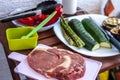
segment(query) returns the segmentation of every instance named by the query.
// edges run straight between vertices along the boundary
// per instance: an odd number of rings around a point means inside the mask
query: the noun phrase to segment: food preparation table
[[[53,30],[54,29],[50,29],[50,30],[44,32],[40,32],[38,33],[39,37],[38,40],[38,45],[39,43],[44,44],[52,47],[56,47],[70,50],[72,51],[72,50],[62,43],[56,36]],[[100,73],[107,70],[111,69],[117,66],[120,66],[120,55],[113,56],[111,57],[106,57],[108,58],[104,57],[100,58],[87,56],[83,55],[84,56],[91,59],[97,60],[102,62],[102,66],[100,70]],[[6,32],[5,32],[7,28],[15,27],[16,26],[11,23],[11,22],[8,22],[4,23],[0,23],[0,41],[2,42],[6,55],[5,53],[6,57],[13,51],[10,51],[8,45],[6,37]],[[17,62],[12,60],[8,59],[9,66],[13,77],[14,79],[15,80],[19,80],[19,78],[18,73],[17,75],[14,71],[15,65],[16,67]],[[33,49],[31,49],[27,50],[15,51],[23,54],[24,54],[28,55],[27,54]],[[85,13],[83,12],[79,12],[81,13],[77,13],[76,15],[81,15]],[[66,16],[68,15],[63,15]]]

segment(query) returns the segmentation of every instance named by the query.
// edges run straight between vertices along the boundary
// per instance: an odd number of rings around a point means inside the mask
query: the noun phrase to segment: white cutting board
[[[19,74],[22,74],[33,79],[38,80],[58,80],[54,78],[47,79],[49,78],[44,77],[42,74],[38,73],[32,69],[29,65],[27,61],[27,56],[20,53],[14,52],[13,52],[7,57],[13,60],[19,61],[20,63],[15,67],[14,71]],[[79,80],[89,80],[87,79],[91,80],[95,80],[97,76],[102,65],[102,63],[98,61],[86,58],[85,57],[86,66],[86,70],[85,74],[82,78],[76,79]],[[41,48],[49,48],[51,47],[41,44],[39,44],[36,48],[40,47]]]

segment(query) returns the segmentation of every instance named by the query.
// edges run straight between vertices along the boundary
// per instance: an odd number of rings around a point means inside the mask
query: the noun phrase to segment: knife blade
[[[100,26],[99,29],[104,33],[107,38],[118,50],[120,53],[120,43],[111,33],[106,30],[103,29],[102,24],[101,26],[98,22],[97,24],[97,20],[96,22],[95,19],[90,16],[89,17],[90,19],[99,26]]]

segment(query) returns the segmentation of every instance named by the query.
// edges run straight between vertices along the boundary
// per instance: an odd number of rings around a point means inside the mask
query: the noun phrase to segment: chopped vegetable
[[[102,47],[111,48],[111,45],[107,38],[105,37],[104,33],[100,30],[98,25],[90,19],[88,18],[84,18],[82,21],[82,23],[84,27],[87,31],[87,33],[88,31],[90,35],[99,43],[100,43],[101,48]]]
[[[78,48],[80,48],[84,46],[85,44],[76,34],[70,27],[67,22],[66,22],[62,16],[61,15],[60,24],[61,26],[70,37],[71,35],[71,37],[76,44]]]
[[[95,50],[99,48],[100,47],[99,43],[95,40],[94,39],[85,29],[81,22],[77,19],[73,19],[68,22],[70,26],[74,31],[85,43],[85,48],[89,50]]]
[[[34,18],[32,17],[28,17],[26,18],[22,18],[17,20],[18,22],[24,24],[24,25],[33,26],[36,24]]]
[[[113,28],[117,27],[120,23],[120,19],[118,18],[112,17],[108,17],[108,18],[104,20],[102,24],[104,29],[105,29],[109,31]]]
[[[67,34],[63,28],[62,27],[62,32],[64,37],[70,45],[75,46],[76,46],[76,45],[72,38]]]
[[[23,24],[24,25],[30,26],[34,26],[39,24],[50,15],[42,14],[40,14],[35,16],[24,18],[22,18],[17,20],[18,22]],[[55,10],[57,11],[57,13],[48,23],[47,22],[45,26],[51,25],[52,24],[56,22],[62,14],[63,12],[62,5],[58,5]]]
[[[110,30],[111,34],[119,41],[120,41],[120,26],[115,28],[114,28]]]

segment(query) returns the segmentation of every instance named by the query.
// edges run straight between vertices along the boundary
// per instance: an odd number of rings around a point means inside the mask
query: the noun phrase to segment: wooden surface
[[[70,50],[72,51],[72,50],[63,44],[55,35],[53,29],[50,29],[50,30],[43,32],[39,32],[38,35],[39,33],[38,45],[39,43],[44,44],[52,47],[56,47]],[[116,56],[104,58],[98,58],[86,56],[85,57],[96,60],[101,61],[103,65],[102,66],[100,72],[102,72],[106,70],[108,70],[117,66],[120,66],[120,55],[118,55]],[[3,45],[5,50],[6,55],[7,57],[9,53],[10,54],[11,52],[8,47],[8,44],[6,38],[6,32],[5,32],[7,28],[15,27],[12,23],[8,22],[6,23],[0,23],[0,41],[1,41]],[[11,70],[14,80],[19,80],[19,79],[18,75],[14,72],[14,69],[16,65],[16,62],[9,59],[8,60],[9,66]],[[28,50],[15,51],[21,53],[22,53],[27,55],[32,49]],[[84,14],[82,13],[76,13],[80,15],[80,14]]]

